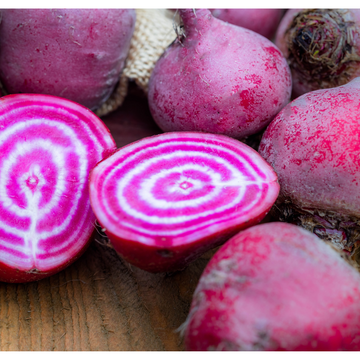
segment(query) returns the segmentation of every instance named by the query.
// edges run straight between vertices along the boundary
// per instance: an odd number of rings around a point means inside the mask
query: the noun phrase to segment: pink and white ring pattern
[[[115,148],[114,142],[108,131],[98,118],[85,108],[69,101],[54,97],[38,95],[17,95],[5,97],[0,103],[0,188],[0,261],[6,265],[24,271],[34,270],[42,272],[49,271],[66,263],[81,250],[88,241],[92,233],[95,219],[90,204],[88,194],[88,176],[90,171],[109,151]]]
[[[158,240],[175,246],[199,239],[252,219],[271,207],[278,194],[277,177],[269,165],[251,148],[236,140],[220,135],[200,133],[181,132],[179,133],[167,133],[141,140],[119,150],[109,158],[99,163],[91,173],[90,182],[90,198],[97,218],[107,231],[125,239],[135,240],[145,244],[154,245]]]

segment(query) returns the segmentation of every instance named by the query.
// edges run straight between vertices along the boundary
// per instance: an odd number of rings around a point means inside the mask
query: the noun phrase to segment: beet
[[[279,189],[275,174],[269,165],[252,149],[239,141],[220,135],[185,132],[173,132],[145,138],[120,149],[110,157],[98,164],[92,171],[90,177],[90,200],[98,221],[104,229],[114,248],[125,260],[142,269],[151,272],[175,271],[183,268],[206,251],[221,244],[238,231],[261,221],[276,200]]]
[[[283,223],[268,223],[255,226],[241,232],[221,247],[207,265],[196,288],[188,317],[183,327],[186,350],[271,350],[300,350],[304,351],[317,350],[360,350],[360,274],[338,256],[336,252],[308,231],[294,225]]]
[[[103,122],[86,108],[70,101],[52,96],[32,94],[23,95],[8,95],[0,99],[0,151],[2,155],[0,159],[0,281],[13,282],[22,282],[38,280],[60,271],[80,256],[88,244],[94,229],[95,217],[91,209],[88,190],[88,175],[96,163],[113,152],[117,146]]]
[[[344,250],[354,260],[358,261],[360,225],[360,131],[360,78],[356,78],[346,85],[335,88],[319,90],[302,95],[284,108],[267,128],[260,143],[259,152],[273,167],[278,176],[281,189],[276,208],[280,211],[280,219],[303,226],[325,240],[330,240],[340,250]]]
[[[275,42],[287,59],[291,70],[293,81],[293,96],[297,97],[307,92],[344,85],[356,77],[360,76],[360,9],[291,9],[284,16],[278,28]]]
[[[179,10],[184,26],[183,31],[157,62],[150,78],[148,98],[150,110],[154,119],[163,131],[200,131],[227,135],[239,139],[256,133],[265,128],[272,119],[290,101],[291,83],[290,71],[282,54],[269,40],[249,30],[224,22],[213,17],[208,9],[183,9]]]
[[[8,93],[39,93],[60,96],[81,104],[91,109],[96,109],[108,99],[117,83],[129,49],[135,23],[135,11],[131,9],[3,9],[0,13],[2,20],[0,24],[0,80]]]
[[[246,8],[242,9],[234,8],[229,9],[210,9],[214,17],[238,26],[240,26],[253,31],[271,40],[274,36],[280,21],[284,12],[284,9],[248,9]]]

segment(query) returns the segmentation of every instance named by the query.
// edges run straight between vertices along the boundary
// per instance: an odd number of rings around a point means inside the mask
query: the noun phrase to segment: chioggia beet
[[[0,23],[0,80],[8,93],[37,93],[54,95],[69,99],[92,109],[96,109],[108,99],[117,83],[127,55],[135,24],[135,11],[131,9],[2,9],[0,13],[2,19]]]
[[[360,234],[360,84],[359,77],[347,84],[336,88],[319,90],[302,95],[286,106],[266,129],[262,138],[259,149],[260,154],[271,164],[278,176],[281,189],[276,209],[280,211],[282,220],[299,224],[324,239],[329,240],[342,252],[358,262]]]
[[[356,77],[360,76],[360,9],[292,9],[287,11],[278,28],[275,42],[287,59],[291,70],[293,82],[293,95],[296,97],[310,91],[344,85]]]
[[[81,255],[90,241],[94,228],[95,218],[90,205],[88,186],[89,171],[102,159],[115,151],[116,145],[107,128],[89,109],[65,99],[47,95],[25,94],[23,95],[10,95],[0,98],[0,277],[0,281],[11,282],[24,282],[42,279],[63,269]]]
[[[213,17],[208,9],[181,9],[179,12],[183,22],[183,33],[167,48],[162,56],[157,62],[150,78],[148,95],[150,110],[154,119],[163,131],[197,131],[221,134],[240,139],[256,133],[265,128],[277,113],[289,102],[291,90],[291,77],[289,68],[281,52],[266,38],[249,30],[224,22]]]
[[[360,275],[330,247],[306,230],[291,224],[273,222],[255,226],[241,232],[223,245],[212,258],[204,270],[194,294],[189,315],[182,327],[185,337],[186,350],[223,350],[237,351],[262,350],[269,351],[288,350],[311,351],[360,350]]]
[[[246,8],[242,9],[233,8],[229,9],[210,9],[214,17],[238,26],[240,26],[253,31],[271,40],[274,36],[280,21],[284,12],[284,9],[248,9]]]
[[[92,171],[90,177],[90,201],[95,214],[114,248],[122,258],[141,269],[151,272],[163,272],[180,270],[206,251],[221,244],[241,229],[248,227],[261,221],[275,202],[279,189],[276,176],[271,167],[253,149],[237,140],[222,135],[191,132],[170,132],[140,140],[122,148],[96,166]]]

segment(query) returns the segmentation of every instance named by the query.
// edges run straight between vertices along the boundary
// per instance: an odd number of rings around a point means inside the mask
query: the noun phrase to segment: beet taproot
[[[216,253],[206,267],[200,279],[194,294],[189,315],[182,327],[185,337],[186,350],[224,350],[237,351],[262,350],[273,351],[284,350],[311,351],[360,350],[360,274],[342,259],[334,250],[308,231],[291,224],[274,222],[258,225],[243,231],[229,240]]]
[[[208,9],[180,9],[179,13],[183,22],[183,31],[157,62],[150,78],[148,96],[150,110],[154,119],[163,131],[200,131],[221,134],[240,139],[256,133],[265,128],[274,117],[290,101],[291,85],[291,77],[289,68],[284,57],[274,44],[267,39],[249,30],[224,22],[213,17]]]
[[[360,131],[360,77],[347,84],[336,88],[313,91],[300,96],[284,108],[267,128],[260,142],[259,152],[274,169],[278,176],[281,189],[277,203],[280,219],[300,225],[313,232],[325,240],[331,241],[339,250],[344,251],[354,260],[359,261],[358,256],[360,241]]]
[[[8,93],[35,93],[46,94],[63,97],[83,105],[93,110],[101,106],[111,94],[118,80],[128,52],[135,24],[135,11],[131,9],[3,9],[0,13],[1,18],[0,27],[0,80]]]
[[[90,177],[90,201],[96,216],[115,250],[128,262],[144,270],[151,272],[163,272],[180,270],[208,250],[220,245],[238,231],[261,221],[275,202],[279,189],[275,173],[256,151],[237,140],[221,135],[184,132],[173,132],[142,139],[122,148],[92,169]]]

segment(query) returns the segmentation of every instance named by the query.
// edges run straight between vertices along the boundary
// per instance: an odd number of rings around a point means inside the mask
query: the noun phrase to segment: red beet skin
[[[236,140],[219,135],[184,132],[174,132],[143,139],[122,148],[94,168],[90,176],[90,199],[95,215],[108,236],[115,250],[130,263],[138,267],[151,272],[173,271],[181,269],[204,252],[221,244],[238,231],[261,221],[275,201],[279,190],[276,177],[270,166],[251,148]]]
[[[210,9],[214,17],[238,26],[240,26],[253,31],[271,40],[274,36],[284,11],[283,9],[235,9]]]
[[[196,289],[188,318],[184,325],[186,350],[307,350],[360,350],[360,278],[359,273],[338,256],[336,252],[308,231],[294,225],[283,223],[267,223],[250,228],[240,233],[228,241],[212,258],[205,269]]]
[[[114,152],[116,145],[107,128],[89,109],[65,99],[46,95],[26,94],[22,95],[10,95],[0,98],[0,281],[11,282],[24,282],[42,279],[59,271],[67,266],[81,255],[89,243],[94,229],[95,217],[91,209],[88,190],[88,177],[90,171],[98,161]]]
[[[260,154],[271,164],[278,176],[281,189],[277,207],[280,211],[284,220],[297,223],[314,232],[322,238],[332,241],[335,246],[342,250],[348,251],[352,257],[356,257],[357,249],[359,245],[360,215],[360,131],[360,77],[345,85],[331,89],[314,91],[303,95],[295,100],[283,109],[265,131],[259,147]]]
[[[275,42],[286,58],[291,70],[293,82],[293,96],[296,97],[310,91],[343,85],[360,75],[360,9],[292,9],[287,11],[278,28]]]
[[[92,109],[99,107],[111,94],[118,80],[129,49],[135,23],[135,11],[131,9],[2,9],[0,13],[2,20],[0,24],[0,79],[8,93],[38,93],[58,96],[69,99]]]
[[[180,36],[173,44],[166,49],[163,55],[157,62],[150,78],[148,98],[150,110],[154,119],[163,131],[197,131],[221,134],[240,139],[258,132],[267,126],[272,119],[290,101],[291,85],[290,70],[281,52],[267,39],[249,30],[224,22],[213,17],[208,9],[183,9],[179,11],[184,24],[184,36]]]

